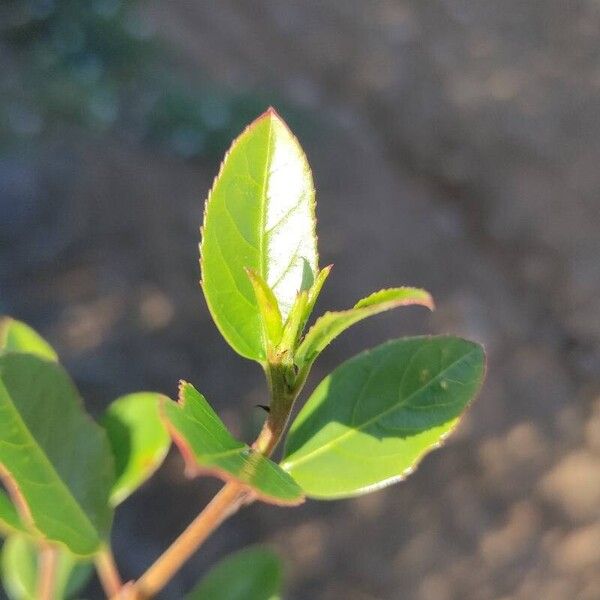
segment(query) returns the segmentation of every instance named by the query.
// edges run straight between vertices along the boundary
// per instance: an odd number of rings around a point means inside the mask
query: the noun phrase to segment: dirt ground
[[[207,78],[231,87],[271,93],[310,117],[300,137],[315,172],[321,263],[335,266],[318,308],[343,308],[374,289],[397,284],[419,285],[433,292],[438,308],[432,316],[415,307],[378,317],[348,332],[324,354],[310,380],[308,390],[333,367],[365,347],[398,335],[451,332],[484,342],[489,356],[487,383],[461,429],[442,450],[430,455],[408,481],[364,498],[332,503],[309,502],[295,510],[254,506],[228,521],[161,596],[177,600],[222,554],[257,541],[271,542],[286,560],[288,600],[600,600],[600,44],[600,4],[595,0],[506,2],[449,0],[283,2],[278,0],[162,3],[155,0],[144,8],[147,20],[175,51],[191,82]],[[249,439],[261,415],[254,406],[265,399],[260,371],[231,352],[212,325],[198,286],[197,243],[203,201],[217,166],[211,161],[182,161],[113,137],[93,141],[74,135],[42,145],[35,156],[11,156],[0,161],[6,206],[16,206],[0,226],[7,243],[0,254],[0,309],[31,321],[57,346],[96,414],[118,393],[153,388],[174,395],[179,377],[198,386],[235,431]],[[127,578],[138,575],[218,488],[216,480],[186,481],[175,451],[154,481],[120,509],[115,524],[115,551]],[[88,597],[101,597],[92,585]]]

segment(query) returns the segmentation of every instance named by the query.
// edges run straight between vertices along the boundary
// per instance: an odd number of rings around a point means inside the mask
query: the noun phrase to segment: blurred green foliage
[[[265,100],[249,94],[237,94],[203,83],[200,89],[190,87],[172,66],[168,50],[156,39],[150,23],[144,16],[135,0],[3,0],[0,4],[0,69],[3,73],[0,83],[0,142],[4,144],[58,134],[66,127],[82,127],[91,132],[115,131],[139,142],[151,141],[180,156],[220,155],[230,139],[252,117],[264,110]]]

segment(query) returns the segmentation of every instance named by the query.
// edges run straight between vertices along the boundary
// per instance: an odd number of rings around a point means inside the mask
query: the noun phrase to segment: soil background
[[[333,367],[362,349],[398,335],[453,332],[486,344],[489,376],[477,402],[445,448],[430,455],[407,481],[366,497],[340,502],[309,502],[294,511],[256,504],[228,521],[166,589],[160,598],[180,599],[211,565],[229,552],[255,542],[272,543],[286,560],[286,597],[290,600],[600,600],[600,21],[600,3],[595,0],[518,0],[290,1],[285,0],[153,1],[138,8],[143,21],[170,51],[189,85],[206,83],[263,97],[293,122],[315,172],[321,265],[335,264],[317,309],[342,308],[380,287],[407,284],[430,289],[439,308],[431,315],[418,308],[401,309],[356,326],[326,350],[307,385],[308,392]],[[118,394],[152,388],[174,396],[180,377],[196,384],[237,434],[249,440],[258,425],[265,391],[260,370],[231,351],[212,324],[198,285],[197,247],[203,202],[219,163],[215,156],[184,158],[111,131],[90,135],[73,126],[43,136],[33,148],[5,151],[0,159],[0,310],[31,322],[57,347],[95,416]],[[173,451],[156,477],[118,510],[114,531],[115,553],[126,578],[137,577],[220,487],[215,479],[185,480],[178,454]],[[94,582],[85,597],[102,597]]]

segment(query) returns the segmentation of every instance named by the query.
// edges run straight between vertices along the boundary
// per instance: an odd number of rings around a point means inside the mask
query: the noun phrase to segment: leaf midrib
[[[315,457],[344,440],[352,436],[373,424],[377,421],[405,405],[416,396],[431,386],[448,371],[464,360],[468,358],[473,354],[477,352],[477,349],[473,349],[453,362],[441,371],[424,385],[413,392],[399,403],[366,421],[358,426],[354,426],[328,442],[296,460],[284,461],[281,465],[285,470],[289,470]]]

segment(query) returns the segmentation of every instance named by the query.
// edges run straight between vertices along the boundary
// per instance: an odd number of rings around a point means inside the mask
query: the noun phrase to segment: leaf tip
[[[178,402],[181,406],[185,406],[185,393],[187,388],[190,384],[181,378],[178,383]]]
[[[424,296],[422,305],[429,309],[430,311],[434,311],[436,308],[435,302],[432,295],[428,292],[424,290]]]

